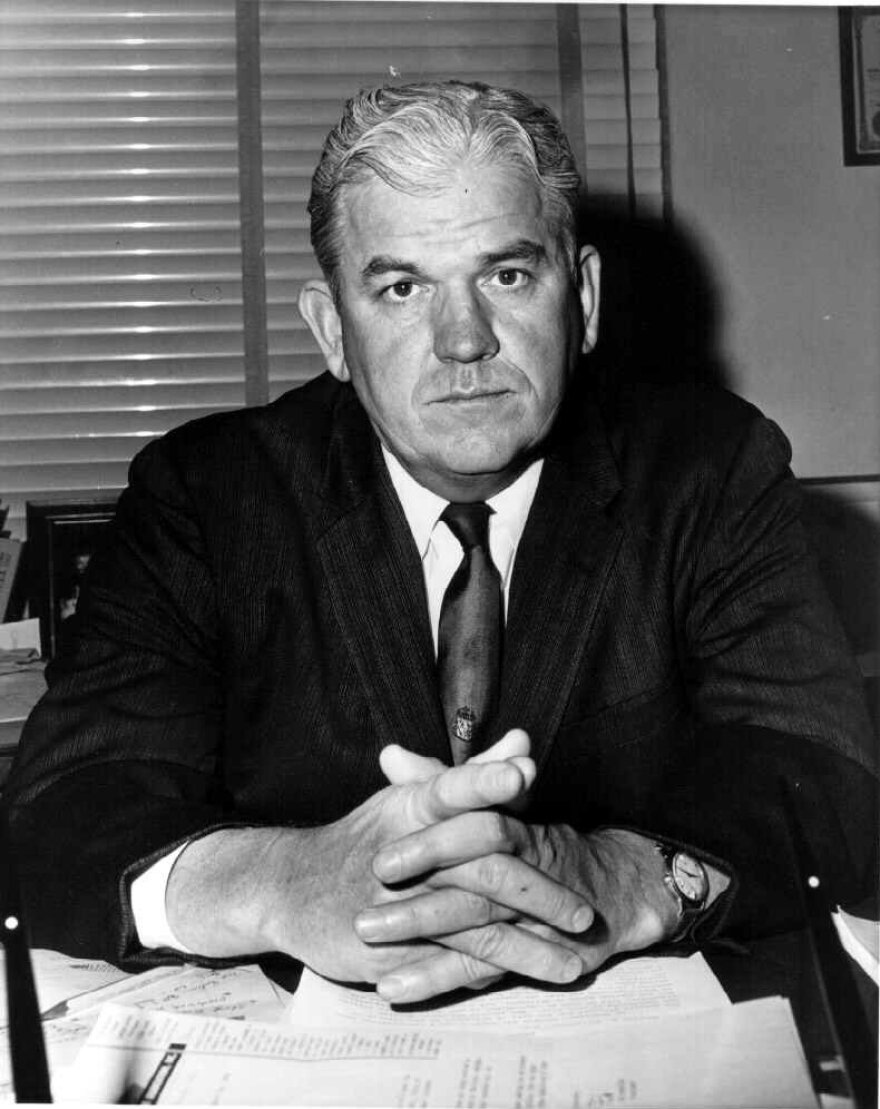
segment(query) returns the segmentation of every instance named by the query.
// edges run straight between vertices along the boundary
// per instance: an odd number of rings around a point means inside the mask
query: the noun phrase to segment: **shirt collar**
[[[416,543],[420,557],[424,560],[437,521],[449,502],[429,490],[416,481],[393,454],[382,445],[382,453],[393,485]],[[535,495],[544,460],[538,458],[514,482],[486,501],[494,512],[491,526],[504,534],[513,549],[518,545]]]

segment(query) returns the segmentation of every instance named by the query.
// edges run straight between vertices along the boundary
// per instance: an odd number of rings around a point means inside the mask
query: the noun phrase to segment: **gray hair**
[[[438,177],[451,165],[470,156],[480,161],[513,166],[535,178],[570,265],[574,267],[576,248],[576,216],[580,179],[568,141],[554,114],[521,92],[474,83],[451,81],[380,87],[362,91],[347,102],[340,123],[328,135],[313,179],[308,209],[311,219],[311,240],[314,252],[334,295],[338,295],[337,266],[339,257],[342,189],[375,175],[396,190],[414,195],[436,191]]]

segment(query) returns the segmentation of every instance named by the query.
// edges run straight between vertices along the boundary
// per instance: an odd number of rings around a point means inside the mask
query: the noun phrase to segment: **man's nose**
[[[474,289],[452,293],[447,293],[439,299],[433,320],[434,340],[434,354],[440,361],[469,363],[494,357],[498,353],[499,343],[494,331],[488,309]]]

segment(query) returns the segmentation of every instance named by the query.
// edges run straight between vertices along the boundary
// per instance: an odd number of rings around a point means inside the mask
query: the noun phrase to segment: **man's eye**
[[[415,287],[413,281],[401,281],[395,283],[386,289],[386,295],[392,300],[405,300],[412,296]]]
[[[497,272],[495,276],[498,282],[501,286],[511,288],[524,285],[528,280],[528,274],[521,270],[517,269],[504,269]]]

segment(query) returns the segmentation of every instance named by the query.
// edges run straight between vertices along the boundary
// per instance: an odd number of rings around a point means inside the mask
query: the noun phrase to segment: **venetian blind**
[[[270,393],[272,397],[324,369],[320,354],[295,308],[296,292],[306,278],[319,275],[309,245],[306,205],[311,177],[325,134],[338,119],[343,101],[360,87],[422,79],[461,78],[517,87],[548,104],[561,118],[571,137],[589,192],[632,196],[640,208],[658,207],[661,194],[660,137],[653,7],[608,5],[564,5],[521,3],[302,2],[298,0],[261,0],[261,58]]]
[[[257,42],[236,40],[235,0],[3,0],[0,17],[0,499],[12,503],[14,527],[22,518],[25,499],[49,495],[58,500],[121,488],[129,460],[144,441],[191,417],[245,402],[244,336],[241,271],[236,52],[254,52]],[[574,141],[590,192],[632,196],[641,205],[656,205],[660,196],[660,154],[653,8],[597,5],[238,0],[239,6],[259,3],[269,359],[268,383],[256,382],[249,366],[250,396],[274,395],[320,372],[322,361],[294,306],[299,285],[314,273],[305,208],[309,181],[325,133],[338,117],[342,101],[360,86],[426,77],[477,79],[520,87],[557,110]]]
[[[144,441],[193,416],[243,402],[242,342],[235,71],[235,10],[231,0],[6,0],[0,7],[0,496],[20,520],[26,498],[49,495],[62,501],[74,495],[117,489],[124,483],[127,463]]]
[[[627,198],[639,214],[661,214],[663,196],[657,30],[654,7],[643,5],[605,5],[581,4],[577,6],[581,56],[585,184],[588,193]]]

